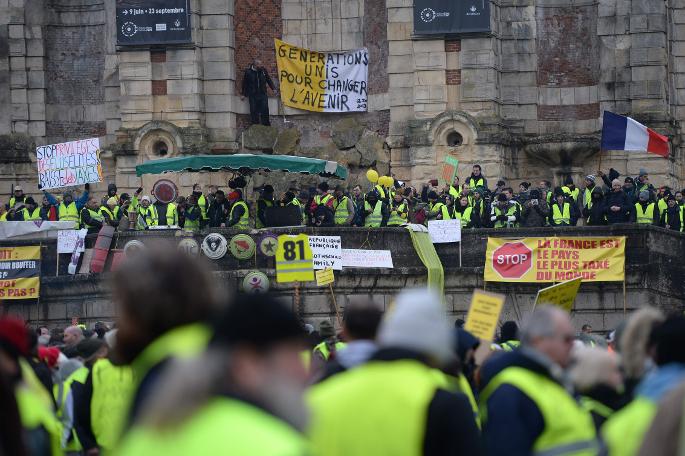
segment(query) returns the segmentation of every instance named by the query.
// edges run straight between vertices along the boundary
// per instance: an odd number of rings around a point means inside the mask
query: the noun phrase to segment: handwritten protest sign
[[[23,247],[0,248],[0,299],[6,300],[27,299],[35,299],[39,297],[40,280],[41,252],[40,246],[27,246]]]
[[[368,50],[364,48],[342,53],[320,52],[303,49],[275,39],[276,55],[281,96],[284,105],[304,110],[320,112],[342,112],[367,111],[368,93],[367,85],[369,58]]]
[[[444,159],[443,167],[439,176],[439,184],[442,188],[447,184],[452,184],[457,173],[459,160],[451,156],[446,155]]]
[[[393,264],[392,260],[391,251],[387,250],[376,250],[354,249],[342,249],[342,263],[343,267],[376,268],[393,268]]]
[[[535,303],[535,306],[546,304],[558,306],[570,312],[573,307],[575,299],[578,293],[582,278],[577,278],[551,286],[538,291]]]
[[[496,328],[506,297],[500,294],[486,292],[481,290],[474,289],[470,307],[467,316],[464,328],[480,339],[493,341]]]
[[[40,146],[36,148],[36,152],[39,188],[44,190],[56,188],[80,185],[102,181],[102,168],[100,158],[100,146],[98,138],[87,139],[56,144]]]
[[[341,240],[340,236],[309,236],[309,242],[313,257],[314,269],[316,270],[328,268],[335,270],[342,270],[342,255]]]
[[[460,219],[453,219],[449,220],[432,220],[428,222],[428,230],[431,240],[434,244],[439,243],[461,242],[461,223]]]
[[[80,252],[83,252],[84,250],[83,242],[79,243],[78,241],[80,238],[84,240],[87,233],[87,229],[83,229],[79,230],[62,230],[58,231],[58,254],[67,253],[74,253],[78,245],[80,245]]]
[[[319,270],[315,272],[317,286],[323,286],[334,283],[334,276],[333,269],[327,268],[325,269]]]

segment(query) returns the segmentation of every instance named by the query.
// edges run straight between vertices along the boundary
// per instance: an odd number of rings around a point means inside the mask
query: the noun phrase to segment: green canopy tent
[[[234,155],[193,155],[154,160],[148,161],[135,167],[137,176],[148,174],[161,174],[169,172],[232,171],[242,174],[250,174],[255,171],[279,171],[306,174],[314,174],[324,177],[345,180],[348,175],[348,169],[336,162],[319,159],[284,155],[232,154]]]

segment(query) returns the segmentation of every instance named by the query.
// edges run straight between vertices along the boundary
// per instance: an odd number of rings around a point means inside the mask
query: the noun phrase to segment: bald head
[[[524,323],[520,331],[522,345],[532,348],[540,352],[562,367],[569,366],[574,338],[574,329],[571,323],[568,313],[557,307],[551,306],[540,306]]]
[[[71,326],[64,329],[64,334],[63,341],[67,347],[71,347],[76,345],[84,339],[83,331],[80,327],[76,326]]]

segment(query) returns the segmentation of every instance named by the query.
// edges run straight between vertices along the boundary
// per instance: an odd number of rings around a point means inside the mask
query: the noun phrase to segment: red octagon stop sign
[[[508,242],[494,250],[492,258],[492,268],[503,278],[517,279],[523,277],[532,267],[532,251],[523,242]]]

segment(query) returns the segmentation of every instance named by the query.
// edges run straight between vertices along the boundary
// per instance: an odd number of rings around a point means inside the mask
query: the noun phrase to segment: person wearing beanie
[[[74,200],[73,193],[69,191],[64,192],[63,197],[60,203],[52,194],[45,190],[43,192],[49,204],[57,207],[58,217],[60,221],[72,221],[76,224],[75,229],[79,229],[81,221],[80,216],[81,211],[86,205],[90,198],[90,184],[85,184],[85,190],[81,196],[76,200]]]
[[[517,323],[513,321],[507,321],[502,324],[500,331],[500,336],[498,342],[504,351],[512,351],[520,346],[519,333],[518,335],[519,329]]]
[[[117,450],[119,456],[139,456],[157,454],[202,455],[218,454],[286,456],[310,454],[307,442],[301,433],[305,426],[307,415],[303,399],[307,376],[299,354],[305,346],[304,332],[295,314],[273,297],[266,295],[242,295],[222,312],[215,325],[214,335],[207,350],[198,357],[171,365],[150,398],[140,419],[125,436]]]
[[[505,228],[518,227],[519,225],[520,213],[518,209],[518,205],[508,200],[507,193],[503,192],[497,195],[497,201],[493,203],[490,215],[490,220],[492,223],[494,228]]]
[[[106,204],[100,207],[99,212],[104,219],[104,223],[110,226],[115,227],[119,226],[120,217],[118,218],[117,216],[120,210],[118,204],[118,198],[112,196],[107,199]]]
[[[580,407],[572,395],[566,390],[564,370],[570,366],[574,338],[574,330],[569,314],[560,308],[552,306],[539,306],[523,323],[520,333],[520,348],[488,359],[480,369],[480,403],[482,412],[484,442],[486,455],[498,455],[519,456],[535,454],[561,454],[588,455],[595,454],[599,448],[591,415]]]
[[[327,320],[323,320],[319,326],[319,335],[324,340],[313,348],[312,372],[316,370],[315,368],[324,365],[327,361],[335,359],[338,351],[343,349],[346,345],[345,343],[339,340],[335,332],[334,326]]]
[[[26,197],[24,201],[24,206],[22,210],[17,210],[16,214],[15,221],[38,221],[42,220],[41,213],[41,208],[37,206],[35,200],[31,197]]]
[[[611,183],[611,191],[605,196],[605,214],[608,224],[628,223],[630,219],[630,214],[634,208],[630,201],[628,196],[624,191],[621,183],[618,179],[614,179]]]
[[[205,195],[202,190],[202,186],[197,183],[193,185],[192,193],[191,195],[195,197],[195,202],[198,207],[200,212],[199,227],[198,229],[203,228],[207,225],[208,221],[207,210],[209,206],[209,199]]]
[[[246,230],[250,228],[250,215],[248,205],[243,199],[242,189],[235,189],[228,195],[228,199],[231,204],[231,207],[228,218],[226,221],[226,227],[233,227],[237,229]]]
[[[136,229],[141,230],[145,230],[152,226],[158,226],[158,216],[156,208],[152,203],[150,196],[146,195],[141,198],[140,203],[137,208],[137,218]]]
[[[550,225],[555,227],[566,226],[575,226],[579,217],[577,205],[572,202],[576,201],[562,188],[557,187],[554,191],[554,196],[555,200],[551,208],[549,216],[549,221]]]
[[[384,455],[407,454],[440,455],[455,454],[480,455],[479,433],[468,398],[464,394],[449,392],[441,386],[443,377],[436,370],[453,360],[453,333],[447,320],[441,298],[428,288],[403,291],[396,299],[394,306],[385,313],[377,333],[378,350],[368,362],[334,376],[312,387],[307,398],[311,409],[311,422],[308,433],[313,453],[321,456],[334,455]]]
[[[17,203],[25,203],[26,196],[23,191],[23,187],[16,185],[9,201],[5,208],[8,210],[14,208]]]
[[[566,176],[564,180],[564,184],[561,188],[566,196],[569,198],[570,202],[574,204],[574,205],[578,202],[578,198],[580,193],[580,189],[576,188],[576,187],[571,176]]]
[[[591,207],[592,193],[596,186],[596,177],[593,175],[587,175],[584,180],[584,187],[582,197],[579,202],[581,207],[581,211],[586,208],[590,205]]]
[[[429,204],[428,220],[448,220],[452,219],[450,205],[449,206],[450,201],[448,201],[449,195],[444,195],[441,197],[434,191],[430,191],[428,194],[428,201],[434,201],[430,206]]]
[[[273,186],[266,184],[262,189],[259,197],[256,203],[257,208],[257,212],[255,220],[255,226],[257,229],[267,227],[266,223],[265,212],[267,208],[275,207],[274,190]]]
[[[648,172],[644,169],[639,169],[638,177],[634,179],[635,190],[638,195],[641,191],[646,191],[650,193],[650,197],[656,192],[654,187],[649,181]]]
[[[667,208],[663,213],[661,217],[660,226],[664,227],[664,228],[676,231],[683,231],[684,224],[685,212],[681,206],[679,206],[674,196],[666,196]]]
[[[364,226],[368,228],[375,228],[387,226],[387,222],[389,218],[389,211],[388,206],[380,197],[380,196],[376,190],[373,190],[367,193],[364,205]]]
[[[583,209],[582,214],[586,221],[586,225],[591,226],[602,226],[607,225],[606,211],[605,198],[603,190],[599,186],[595,186],[591,193],[591,199],[588,201]]]
[[[650,200],[650,194],[648,190],[641,190],[638,195],[638,202],[635,202],[634,209],[631,213],[631,221],[634,223],[646,225],[659,225],[660,215],[656,203]]]
[[[656,368],[649,372],[636,387],[633,401],[611,416],[602,428],[602,436],[608,448],[609,456],[632,456],[638,454],[644,438],[652,423],[657,427],[660,423],[653,422],[660,402],[685,381],[685,352],[682,348],[685,344],[685,316],[675,315],[653,326],[648,339],[647,351]],[[665,454],[658,451],[653,453],[643,453],[653,455]],[[649,445],[655,445],[652,441]]]

